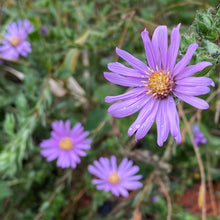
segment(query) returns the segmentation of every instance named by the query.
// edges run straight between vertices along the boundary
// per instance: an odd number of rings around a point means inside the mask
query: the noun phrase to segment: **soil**
[[[177,199],[178,203],[182,205],[182,207],[188,211],[193,214],[197,214],[201,213],[201,209],[198,205],[198,197],[200,185],[200,183],[196,183],[193,187],[186,189],[182,196],[178,196]],[[213,182],[214,195],[214,199],[215,200],[211,201],[209,190],[207,186],[206,195],[206,207],[207,215],[210,216],[218,216],[220,213],[219,204],[219,200],[216,193],[220,191],[220,182],[215,182],[214,184]],[[208,183],[205,184],[208,186]],[[214,202],[214,206],[213,204]]]

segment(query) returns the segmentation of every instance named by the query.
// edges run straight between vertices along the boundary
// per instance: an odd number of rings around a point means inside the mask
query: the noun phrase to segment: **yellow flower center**
[[[74,143],[73,142],[70,138],[66,137],[67,138],[63,138],[59,143],[59,147],[63,150],[69,150],[73,148],[74,147]]]
[[[10,40],[10,44],[13,46],[17,46],[21,41],[22,40],[18,37],[14,37]]]
[[[108,178],[108,182],[112,184],[118,184],[120,182],[120,178],[118,174],[116,173],[111,173]]]
[[[163,99],[167,97],[172,91],[174,86],[174,83],[170,75],[170,72],[165,70],[158,70],[154,72],[155,71],[149,70],[153,73],[149,76],[148,82],[145,81],[145,87],[147,87],[147,94],[152,94],[152,96],[156,99]]]

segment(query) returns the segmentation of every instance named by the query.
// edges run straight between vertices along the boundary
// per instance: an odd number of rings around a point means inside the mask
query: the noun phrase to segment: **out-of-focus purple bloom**
[[[195,96],[208,93],[210,90],[208,86],[214,86],[212,79],[205,77],[190,77],[194,74],[202,70],[206,67],[212,65],[210,62],[200,62],[194,65],[188,65],[198,45],[194,43],[189,46],[185,56],[176,63],[180,42],[179,25],[172,30],[169,48],[168,45],[168,34],[166,26],[158,26],[153,33],[152,40],[149,37],[148,31],[145,29],[141,34],[145,48],[148,65],[133,56],[126,51],[116,48],[116,53],[122,58],[130,64],[133,68],[127,67],[117,62],[108,64],[108,69],[112,72],[105,72],[104,75],[107,80],[115,84],[128,87],[135,87],[125,93],[117,96],[106,96],[105,101],[109,103],[114,103],[109,107],[108,112],[114,116],[120,118],[128,116],[140,110],[139,114],[137,118],[130,127],[127,134],[130,136],[136,132],[135,139],[137,140],[142,138],[148,133],[155,120],[157,127],[157,142],[160,147],[167,139],[169,131],[179,144],[181,141],[181,137],[179,125],[179,117],[173,95],[193,106],[200,109],[207,109],[209,106],[207,102]]]
[[[42,147],[41,154],[41,155],[47,158],[47,161],[51,161],[57,158],[58,158],[57,162],[57,166],[60,167],[65,168],[70,167],[75,168],[77,163],[80,163],[80,157],[86,156],[86,154],[85,150],[90,149],[90,147],[91,139],[87,139],[85,138],[89,135],[88,131],[83,132],[84,129],[80,123],[78,123],[71,129],[69,120],[68,119],[65,123],[62,121],[56,121],[52,123],[52,127],[53,129],[51,133],[51,138],[46,140],[43,140],[40,144],[41,149]]]
[[[207,140],[204,135],[204,134],[200,132],[198,125],[193,125],[192,130],[193,128],[193,134],[194,144],[198,146],[201,144],[205,144],[207,141]]]
[[[94,161],[94,165],[89,165],[88,169],[90,173],[91,173],[99,178],[100,179],[93,179],[92,182],[93,184],[97,185],[96,187],[98,190],[111,191],[114,195],[119,196],[120,194],[125,197],[129,196],[128,191],[129,190],[135,190],[141,187],[142,187],[142,183],[138,181],[142,178],[142,175],[134,175],[139,171],[139,167],[133,165],[133,161],[130,160],[130,161],[126,158],[122,160],[122,161],[118,168],[117,165],[116,156],[112,156],[111,159],[106,158],[102,157],[98,161]]]
[[[158,196],[153,196],[152,199],[153,204],[154,203],[158,202]]]
[[[44,26],[42,27],[41,28],[41,34],[46,35],[48,34],[48,28]]]
[[[31,47],[30,43],[25,39],[27,38],[29,33],[33,32],[33,27],[30,22],[29,20],[18,20],[17,22],[13,22],[9,24],[7,28],[5,33],[3,35],[4,39],[0,41],[0,56],[6,59],[18,60],[19,56],[20,55],[21,55],[25,57],[30,53],[31,53]]]

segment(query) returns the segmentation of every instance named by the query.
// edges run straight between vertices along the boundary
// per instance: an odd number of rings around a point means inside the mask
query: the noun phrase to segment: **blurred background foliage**
[[[2,34],[9,23],[17,19],[29,19],[34,27],[34,31],[28,36],[33,52],[26,58],[22,58],[15,62],[6,61],[0,67],[0,172],[1,176],[0,187],[0,218],[6,220],[16,219],[20,220],[79,219],[139,219],[141,213],[143,219],[166,219],[169,209],[169,198],[172,202],[172,219],[187,220],[200,219],[200,210],[197,206],[198,190],[197,184],[200,180],[198,165],[189,137],[186,133],[186,124],[181,120],[182,143],[177,145],[171,137],[161,149],[156,145],[156,127],[153,127],[145,138],[136,143],[133,137],[128,137],[127,132],[129,126],[135,119],[137,114],[121,119],[113,119],[107,112],[108,104],[103,101],[106,95],[118,95],[126,89],[107,83],[102,72],[107,70],[107,63],[119,60],[114,51],[117,45],[142,60],[146,60],[140,33],[146,27],[151,34],[158,24],[168,25],[169,31],[180,22],[182,34],[179,59],[184,55],[189,44],[197,41],[200,46],[193,57],[191,64],[204,60],[212,62],[213,66],[204,70],[196,75],[209,75],[215,82],[216,86],[204,98],[209,100],[210,108],[203,112],[183,103],[179,102],[190,125],[197,123],[208,140],[206,144],[199,148],[205,168],[207,181],[213,187],[216,200],[212,199],[208,219],[219,219],[217,198],[220,199],[220,122],[219,118],[220,106],[220,69],[219,62],[220,48],[220,11],[218,7],[219,0],[200,1],[162,0],[155,1],[145,0],[121,1],[99,0],[62,0],[1,0],[0,19],[0,30]],[[48,163],[40,154],[39,143],[44,139],[49,138],[51,121],[70,119],[72,125],[79,121],[88,129],[93,140],[91,149],[75,170],[57,168],[55,161]],[[103,155],[108,157],[114,153],[119,158],[128,157],[140,166],[140,172],[143,176],[143,183],[152,176],[145,193],[142,189],[130,193],[129,198],[117,198],[108,193],[97,191],[91,183],[91,176],[86,169],[89,163]],[[196,188],[192,192],[191,207],[187,207],[184,195],[185,190]],[[41,31],[41,27],[46,27],[49,31],[44,35]],[[152,196],[157,196],[157,201],[152,200]],[[143,199],[140,203],[140,198],[143,193]],[[135,212],[139,205],[139,212]]]

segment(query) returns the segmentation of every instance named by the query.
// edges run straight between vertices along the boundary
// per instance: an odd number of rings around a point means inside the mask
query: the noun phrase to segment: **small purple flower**
[[[205,144],[207,141],[207,140],[204,135],[204,134],[200,132],[198,125],[193,125],[192,130],[193,128],[193,134],[194,144],[198,146],[201,144]]]
[[[118,196],[121,194],[122,196],[127,197],[128,195],[128,191],[126,190],[135,190],[141,187],[142,187],[142,183],[138,181],[142,178],[142,175],[135,175],[139,170],[139,166],[133,166],[133,161],[130,160],[130,161],[126,158],[122,160],[122,161],[118,168],[117,165],[116,157],[112,156],[111,159],[106,158],[102,157],[98,161],[94,160],[94,165],[89,165],[88,169],[90,173],[91,173],[99,178],[100,179],[94,179],[93,178],[92,183],[98,186],[95,187],[99,190],[103,190],[107,192],[110,191],[115,195]]]
[[[141,34],[145,48],[148,65],[133,56],[126,51],[116,48],[116,53],[122,58],[130,64],[133,68],[127,67],[117,62],[108,64],[108,69],[113,72],[105,72],[104,75],[107,80],[115,84],[128,87],[135,87],[125,93],[117,96],[106,96],[105,101],[109,103],[114,103],[109,107],[108,112],[114,116],[120,118],[128,116],[140,110],[139,114],[137,118],[130,127],[127,134],[130,136],[136,132],[135,139],[137,140],[142,138],[148,133],[155,120],[157,127],[157,142],[160,147],[167,139],[169,131],[179,144],[181,141],[181,137],[179,125],[179,118],[175,103],[174,96],[199,109],[207,109],[209,106],[207,102],[195,96],[208,93],[210,90],[208,86],[214,86],[212,79],[205,77],[190,77],[194,74],[202,70],[206,67],[212,65],[210,62],[200,62],[194,65],[188,65],[198,45],[194,43],[190,45],[184,57],[176,63],[180,42],[179,25],[172,30],[169,48],[168,47],[168,34],[166,26],[158,26],[153,33],[152,40],[149,37],[148,31],[145,29]]]
[[[42,147],[41,154],[41,155],[47,158],[47,161],[51,161],[57,158],[58,158],[57,162],[57,166],[60,167],[65,168],[69,167],[76,168],[76,164],[81,162],[80,157],[81,156],[86,156],[86,152],[84,150],[90,149],[90,147],[91,139],[87,139],[85,138],[89,135],[88,131],[83,132],[84,128],[82,127],[81,123],[77,123],[71,130],[69,119],[65,123],[62,121],[56,121],[52,123],[52,127],[53,129],[51,133],[51,138],[46,140],[43,140],[40,144],[41,149]]]
[[[152,196],[152,202],[154,203],[158,202],[159,198],[158,200],[158,196]]]
[[[0,41],[0,56],[6,59],[14,60],[18,60],[20,54],[21,55],[25,57],[30,53],[31,53],[31,46],[29,42],[25,40],[27,38],[29,33],[33,32],[33,27],[30,22],[29,20],[18,20],[17,22],[13,22],[9,24],[7,28],[5,33],[3,35],[4,39]]]
[[[48,34],[48,28],[44,26],[42,27],[41,28],[41,34],[46,35]]]

